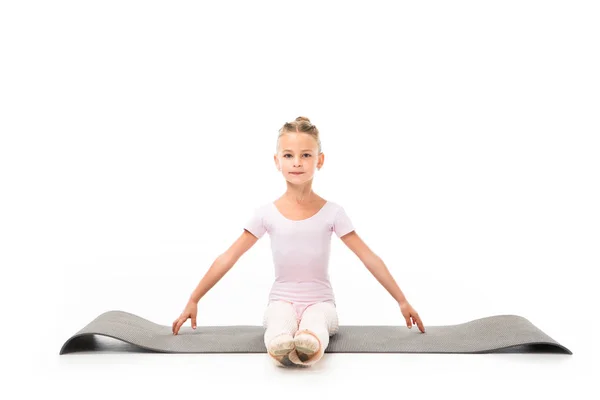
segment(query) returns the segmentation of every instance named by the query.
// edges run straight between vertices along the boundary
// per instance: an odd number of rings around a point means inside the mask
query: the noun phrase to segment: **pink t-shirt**
[[[323,301],[331,301],[335,303],[335,298],[329,278],[328,268],[330,252],[331,235],[333,231],[340,238],[355,229],[343,207],[329,200],[314,216],[298,221],[288,219],[281,214],[273,202],[265,204],[255,209],[253,214],[243,227],[259,239],[267,232],[269,233],[275,271],[275,279],[269,295],[269,301],[278,300],[283,300],[300,303],[311,303]]]

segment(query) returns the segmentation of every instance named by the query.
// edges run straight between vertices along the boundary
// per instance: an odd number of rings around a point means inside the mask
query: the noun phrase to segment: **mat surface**
[[[422,334],[415,325],[411,330],[404,325],[398,326],[373,325],[369,326],[340,326],[338,333],[331,337],[326,353],[478,353],[501,352],[512,348],[517,352],[554,352],[572,354],[570,350],[558,343],[523,317],[515,315],[497,315],[455,325],[441,326],[425,326],[426,332]],[[83,350],[97,350],[93,348],[83,348],[82,344],[89,344],[93,335],[101,335],[120,340],[153,352],[176,353],[266,353],[263,336],[265,329],[261,326],[235,325],[231,326],[198,326],[195,330],[188,326],[182,326],[177,336],[172,334],[172,327],[157,324],[133,314],[122,311],[114,310],[103,313],[67,340],[60,350],[60,354]]]

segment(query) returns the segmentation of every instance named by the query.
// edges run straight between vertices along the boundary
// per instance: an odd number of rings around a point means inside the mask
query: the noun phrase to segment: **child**
[[[264,341],[269,357],[279,366],[312,366],[322,358],[329,343],[329,337],[338,332],[339,325],[335,299],[328,273],[331,233],[335,233],[360,259],[376,278],[397,301],[408,327],[417,324],[421,332],[426,332],[418,314],[408,302],[380,258],[372,252],[356,233],[352,223],[342,206],[334,202],[325,200],[312,191],[313,175],[322,167],[324,160],[317,128],[305,117],[298,117],[295,121],[287,123],[280,129],[277,144],[277,152],[274,156],[275,164],[286,180],[287,190],[279,199],[256,208],[252,216],[245,224],[243,233],[227,251],[218,257],[196,288],[180,317],[173,322],[173,333],[177,334],[180,328],[187,319],[191,317],[192,327],[196,329],[197,302],[237,261],[250,248],[267,232],[270,236],[275,272],[275,280],[272,286],[263,319]]]

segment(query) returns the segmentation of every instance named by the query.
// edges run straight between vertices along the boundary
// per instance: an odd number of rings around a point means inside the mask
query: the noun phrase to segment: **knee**
[[[325,303],[323,307],[323,312],[329,334],[331,336],[335,334],[339,331],[339,319],[336,307],[330,303]]]

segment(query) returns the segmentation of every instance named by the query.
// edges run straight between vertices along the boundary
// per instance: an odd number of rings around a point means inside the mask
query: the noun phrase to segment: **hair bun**
[[[296,121],[305,121],[310,122],[309,118],[308,118],[304,116],[300,116],[296,118]]]

